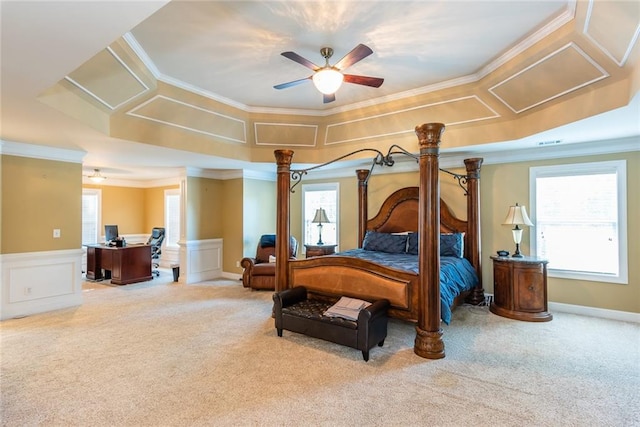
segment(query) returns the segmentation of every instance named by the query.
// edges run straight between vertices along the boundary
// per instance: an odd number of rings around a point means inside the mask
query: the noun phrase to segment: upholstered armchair
[[[255,257],[246,257],[241,260],[241,265],[244,269],[242,280],[244,286],[252,289],[267,290],[275,290],[275,246],[276,236],[272,234],[261,236],[260,240],[258,244]],[[292,235],[290,238],[290,259],[295,259],[297,252],[297,241]]]

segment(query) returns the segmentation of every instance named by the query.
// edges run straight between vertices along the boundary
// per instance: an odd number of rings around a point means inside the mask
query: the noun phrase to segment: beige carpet
[[[284,331],[282,339],[277,337],[271,316],[271,293],[246,291],[238,281],[223,280],[183,286],[172,281],[169,273],[151,282],[120,287],[86,283],[82,307],[1,322],[1,416],[3,426],[202,426],[361,426],[625,426],[640,425],[640,325],[557,313],[551,323],[532,323],[509,320],[489,313],[486,307],[462,307],[455,310],[452,325],[444,327],[447,358],[437,361],[424,360],[413,353],[414,328],[409,324],[392,320],[384,347],[372,349],[369,363],[363,361],[360,351]]]

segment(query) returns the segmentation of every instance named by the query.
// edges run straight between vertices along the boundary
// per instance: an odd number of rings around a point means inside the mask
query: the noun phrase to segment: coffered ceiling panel
[[[127,65],[111,48],[106,48],[70,74],[65,78],[94,99],[110,109],[114,110],[136,97],[146,92],[149,88]]]
[[[448,125],[467,123],[499,117],[498,113],[491,108],[477,96],[469,96],[425,105],[385,114],[372,116],[365,118],[328,125],[325,144],[329,145],[383,137],[405,133],[413,133],[416,125],[427,121],[444,123]]]
[[[292,146],[308,146],[312,147],[316,145],[316,141],[318,129],[318,125],[291,124],[269,123],[255,123],[255,129],[256,145],[263,145]]]
[[[148,101],[131,110],[126,114],[136,117],[197,133],[223,139],[232,142],[246,143],[246,127],[244,121],[206,109],[163,96],[155,96]]]
[[[570,43],[554,52],[489,89],[496,97],[516,113],[520,113],[609,76],[609,74],[574,43]]]
[[[619,65],[623,66],[626,61],[633,45],[637,40],[640,33],[640,16],[638,12],[640,5],[637,1],[616,2],[608,1],[592,1],[589,5],[584,31],[587,36]]]

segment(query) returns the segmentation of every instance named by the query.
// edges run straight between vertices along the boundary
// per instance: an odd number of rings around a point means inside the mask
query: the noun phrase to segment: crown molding
[[[55,147],[24,143],[4,140],[0,140],[0,155],[8,155],[58,161],[77,163],[82,163],[83,158],[87,153],[81,150],[74,150]]]

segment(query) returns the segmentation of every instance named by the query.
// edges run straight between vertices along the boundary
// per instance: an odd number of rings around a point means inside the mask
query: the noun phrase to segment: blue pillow
[[[444,233],[440,235],[440,256],[450,256],[460,258],[464,257],[464,233]]]
[[[440,236],[440,256],[451,256],[459,258],[463,258],[464,254],[464,233],[442,233]],[[418,233],[411,233],[408,238],[407,252],[416,255],[418,254]]]
[[[405,253],[407,244],[407,235],[399,235],[388,233],[382,233],[369,230],[366,232],[363,244],[363,249],[371,251],[377,251],[389,253]]]

